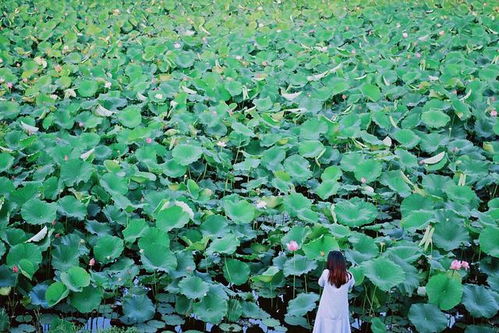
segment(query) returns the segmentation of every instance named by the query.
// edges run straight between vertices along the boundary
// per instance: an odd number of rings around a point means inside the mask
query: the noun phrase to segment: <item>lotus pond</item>
[[[317,283],[329,250],[342,249],[357,280],[349,301],[355,332],[494,332],[498,323],[499,285],[499,154],[497,107],[499,65],[497,1],[362,1],[278,0],[92,1],[0,0],[0,288],[0,332],[67,331],[98,318],[113,326],[141,331],[310,332],[321,292]]]

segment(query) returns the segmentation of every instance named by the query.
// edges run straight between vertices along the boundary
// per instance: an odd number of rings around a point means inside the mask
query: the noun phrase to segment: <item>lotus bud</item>
[[[468,262],[466,261],[461,261],[460,264],[461,262],[461,267],[466,270],[468,270],[470,267]]]
[[[420,296],[424,296],[422,297],[426,296],[426,288],[423,286],[421,286],[417,288],[417,294]]]
[[[13,268],[12,269],[14,273],[18,273],[19,271],[19,270],[17,266],[13,266]]]
[[[13,87],[13,83],[9,82],[6,83],[7,88],[11,89]]]
[[[292,252],[297,251],[299,248],[299,246],[297,242],[293,240],[291,241],[290,242],[285,245],[287,245],[287,249]]]
[[[181,46],[182,45],[178,42],[175,42],[174,44],[174,48],[179,49]]]
[[[66,161],[70,158],[66,155],[64,157],[65,162]]]
[[[164,96],[160,93],[158,93],[153,96],[157,99],[162,99],[163,97]]]
[[[91,267],[95,265],[96,262],[94,258],[91,258],[89,262],[89,266]]]
[[[84,123],[82,122],[78,122],[78,126],[80,127],[84,127]]]
[[[495,117],[497,116],[497,111],[496,110],[492,110],[490,113],[490,116]]]
[[[442,30],[443,31],[439,31],[439,35],[442,36],[446,33]]]
[[[151,143],[153,142],[152,138],[148,137],[147,139],[146,137],[146,143],[150,144]]]
[[[365,181],[367,181],[365,177],[362,177],[361,179],[361,183],[363,183],[363,184],[367,182]]]
[[[408,38],[408,33],[407,32],[403,32],[402,36],[404,37],[402,38]]]
[[[348,97],[344,94],[341,96],[343,100],[346,100],[347,98]]]

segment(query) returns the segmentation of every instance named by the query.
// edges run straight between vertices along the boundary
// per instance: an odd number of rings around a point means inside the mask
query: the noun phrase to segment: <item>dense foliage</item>
[[[499,149],[499,123],[496,116],[499,70],[497,8],[481,1],[403,2],[385,3],[269,0],[173,1],[35,1],[13,0],[0,3],[0,308],[0,329],[28,330],[33,328],[24,315],[57,314],[84,316],[98,313],[146,331],[175,326],[194,320],[217,325],[222,331],[238,330],[252,319],[278,330],[310,330],[320,292],[316,282],[329,249],[343,249],[357,282],[352,295],[351,312],[365,330],[377,332],[440,332],[449,326],[470,332],[493,332],[499,300],[499,200],[497,196]],[[290,251],[286,245],[295,240],[298,251]]]

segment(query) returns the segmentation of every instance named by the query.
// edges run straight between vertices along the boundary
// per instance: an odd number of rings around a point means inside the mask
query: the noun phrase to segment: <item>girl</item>
[[[320,301],[313,329],[313,333],[351,333],[349,318],[349,313],[348,294],[355,282],[353,275],[346,270],[346,264],[345,259],[340,251],[330,251],[328,255],[327,268],[322,273],[318,281],[319,285],[324,288]]]

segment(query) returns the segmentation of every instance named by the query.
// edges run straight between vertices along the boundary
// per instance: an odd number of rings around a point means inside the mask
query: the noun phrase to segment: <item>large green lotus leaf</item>
[[[185,166],[189,165],[197,161],[201,156],[203,152],[202,148],[198,145],[188,144],[178,144],[172,151],[172,155],[175,161],[179,164]]]
[[[497,333],[497,328],[498,327],[489,325],[490,326],[484,325],[467,325],[464,332],[467,333]]]
[[[315,191],[320,198],[324,200],[327,200],[330,196],[335,195],[340,188],[340,183],[339,183],[335,180],[326,180],[316,187]]]
[[[189,276],[191,277],[186,277],[181,280],[178,284],[179,288],[183,295],[190,299],[195,299],[202,298],[207,295],[209,288],[209,284],[205,282],[200,278],[195,276]]]
[[[442,310],[449,310],[460,303],[463,292],[463,288],[460,275],[456,274],[453,271],[448,273],[440,273],[431,277],[426,286],[426,290],[430,303],[435,304]]]
[[[149,244],[153,244],[155,243],[163,245],[169,248],[170,244],[170,240],[167,233],[164,231],[158,228],[154,227],[149,227],[143,234],[140,238],[138,242],[139,248],[143,249],[144,248],[148,246]]]
[[[87,209],[85,205],[80,201],[70,194],[61,198],[57,202],[58,206],[58,210],[61,214],[69,217],[73,217],[80,220],[84,219],[87,213]]]
[[[394,137],[400,144],[409,149],[414,148],[421,140],[422,139],[411,130],[409,129],[400,129],[395,132]]]
[[[49,223],[55,220],[56,218],[57,207],[55,203],[48,203],[39,199],[35,197],[31,199],[24,203],[21,209],[21,215],[23,219],[27,222],[31,224],[42,224]]]
[[[486,227],[480,232],[479,241],[480,245],[480,249],[484,252],[494,257],[499,258],[499,228],[491,227]]]
[[[247,282],[250,273],[250,269],[248,264],[242,261],[235,259],[227,259],[224,263],[223,270],[224,276],[227,281],[236,285],[241,285]]]
[[[167,232],[173,229],[178,228],[182,228],[189,222],[190,218],[189,214],[181,207],[177,205],[174,205],[169,207],[158,212],[155,216],[156,224],[158,228]]]
[[[311,141],[307,141],[301,142],[298,146],[298,150],[300,155],[307,158],[314,158],[319,156],[324,149],[324,145],[319,141],[313,140],[309,140]]]
[[[12,165],[14,161],[14,157],[11,155],[7,153],[0,153],[0,173],[2,173],[9,169]]]
[[[45,293],[45,300],[46,300],[49,307],[51,307],[55,305],[61,301],[63,299],[68,296],[69,292],[69,291],[65,285],[61,282],[53,282],[47,289]]]
[[[100,183],[103,188],[111,194],[115,194],[115,193],[119,194],[124,195],[128,192],[128,182],[126,178],[121,177],[114,173],[107,173],[100,177]]]
[[[120,256],[124,248],[123,240],[118,237],[109,235],[106,235],[99,238],[98,239],[94,247],[94,253],[95,257],[99,262],[103,263],[107,263],[116,258]]]
[[[5,288],[13,287],[17,284],[18,274],[13,272],[12,268],[11,268],[6,265],[0,265],[0,289]]]
[[[221,238],[214,239],[211,243],[207,250],[208,254],[216,253],[227,254],[231,254],[235,252],[240,243],[237,237],[233,233],[229,233]]]
[[[228,310],[228,302],[224,297],[217,293],[212,290],[210,290],[207,296],[203,297],[199,302],[194,303],[193,308],[193,312],[202,320],[213,324],[217,324],[221,322]]]
[[[465,205],[476,203],[479,201],[478,197],[471,187],[465,185],[461,186],[457,185],[451,181],[445,186],[445,191],[449,199],[458,203]]]
[[[275,147],[275,146],[271,148],[266,150],[262,153],[262,157],[261,162],[265,167],[274,172],[285,158],[286,156],[286,150],[280,147]]]
[[[133,243],[138,238],[142,237],[148,229],[149,227],[147,223],[144,219],[133,219],[131,220],[130,220],[127,226],[123,231],[124,241],[127,242]]]
[[[267,283],[271,282],[273,279],[281,273],[278,267],[274,266],[269,266],[263,273],[251,277],[251,280],[256,281]]]
[[[98,87],[98,84],[96,80],[82,80],[79,84],[79,86],[77,90],[80,96],[85,97],[90,97],[94,96],[97,91]]]
[[[186,172],[187,170],[186,166],[182,165],[178,163],[173,159],[171,159],[161,165],[163,173],[169,177],[175,178],[183,176]]]
[[[403,269],[392,261],[386,258],[381,257],[364,263],[364,272],[365,276],[369,278],[378,288],[384,291],[387,291],[403,282],[405,278],[405,273]]]
[[[319,260],[323,259],[328,255],[329,251],[335,250],[339,250],[339,245],[336,239],[329,235],[321,235],[320,237],[307,243],[303,246],[303,250],[305,254],[309,259],[314,260]]]
[[[200,229],[203,233],[206,233],[212,235],[220,235],[224,233],[228,223],[228,221],[225,216],[215,214],[207,217],[205,221],[201,224]]]
[[[433,239],[435,246],[436,246],[447,251],[451,251],[460,247],[464,243],[468,242],[470,239],[468,231],[462,223],[449,220],[447,221],[442,220],[435,225],[435,229],[433,235]]]
[[[296,242],[300,245],[302,245],[305,240],[310,232],[311,232],[310,227],[306,226],[295,225],[283,236],[281,240],[281,244],[285,246],[288,243],[292,240]]]
[[[32,262],[26,259],[21,259],[18,263],[18,267],[20,272],[29,279],[31,280],[37,268]]]
[[[292,216],[297,216],[300,211],[306,210],[311,208],[312,204],[311,200],[305,197],[303,194],[299,193],[292,193],[285,197],[284,196],[283,202],[285,210]]]
[[[17,116],[20,112],[20,108],[18,103],[13,101],[0,100],[0,120],[9,119],[13,119],[17,117]]]
[[[167,245],[162,244],[160,243],[153,242],[141,244],[141,261],[147,271],[155,271],[170,272],[176,269],[178,264],[177,258]]]
[[[140,323],[144,322],[153,318],[155,311],[155,307],[152,301],[145,295],[132,295],[130,294],[124,297],[122,308],[124,315],[127,320],[132,323]]]
[[[293,182],[303,182],[309,179],[312,175],[310,168],[310,163],[303,157],[299,155],[292,155],[283,162],[285,169],[292,178]]]
[[[76,292],[80,292],[83,288],[88,286],[90,283],[90,276],[87,271],[80,267],[74,266],[69,269],[68,271],[62,272],[60,276],[61,282],[63,282],[69,290]]]
[[[355,178],[359,181],[364,181],[368,183],[375,181],[381,174],[382,168],[382,163],[376,160],[372,159],[368,159],[363,161],[356,165],[354,172]]]
[[[103,297],[103,293],[100,288],[96,288],[92,286],[84,287],[81,292],[75,292],[71,293],[70,298],[70,304],[77,309],[80,313],[88,313],[98,308],[101,303]]]
[[[355,233],[348,239],[352,244],[353,248],[351,252],[352,259],[359,264],[375,257],[379,254],[379,250],[373,238],[362,233]]]
[[[434,212],[425,210],[418,210],[416,211],[411,211],[408,215],[403,217],[400,223],[403,228],[409,231],[413,231],[423,229],[431,222],[435,220]]]
[[[37,246],[31,243],[21,243],[15,245],[11,247],[7,256],[7,265],[11,267],[17,265],[20,261],[24,259],[32,263],[35,267],[39,265],[42,261],[42,256],[40,247]]]
[[[385,322],[384,324],[383,320],[377,317],[371,320],[371,329],[373,333],[385,333],[387,332]]]
[[[416,328],[418,332],[424,333],[428,333],[441,332],[447,327],[448,321],[446,316],[436,305],[432,304],[425,304],[420,303],[416,304],[412,304],[410,307],[408,317],[411,322]]]
[[[492,291],[485,287],[480,285],[466,284],[464,287],[463,298],[462,302],[469,313],[474,317],[478,318],[482,317],[489,318],[494,317],[498,310],[497,298],[493,296]]]
[[[440,128],[444,126],[450,121],[450,117],[445,113],[441,111],[437,110],[431,110],[429,111],[423,112],[421,116],[421,119],[425,125],[431,128]]]
[[[361,86],[361,91],[363,95],[371,100],[371,101],[376,102],[380,99],[381,99],[381,92],[378,86],[371,84],[363,84],[365,85]]]
[[[321,179],[324,181],[338,181],[341,177],[343,174],[343,173],[340,167],[336,166],[330,166],[326,168],[325,168],[322,174],[321,175]]]
[[[300,138],[307,140],[314,140],[319,139],[320,136],[327,131],[328,126],[326,122],[321,119],[318,119],[314,117],[307,120],[300,125]]]
[[[415,243],[408,241],[402,241],[398,242],[387,249],[385,253],[390,256],[395,256],[409,263],[413,263],[415,261],[420,258],[423,253],[422,248]]]
[[[378,211],[374,205],[361,199],[357,197],[355,197],[348,200],[343,199],[336,204],[334,209],[339,222],[345,225],[352,227],[360,226],[372,223],[378,215]]]
[[[131,105],[121,110],[117,113],[117,119],[125,126],[130,128],[134,128],[140,125],[142,121],[141,111],[140,107],[135,105]]]
[[[232,80],[231,81],[227,81],[224,86],[225,86],[225,88],[231,95],[232,96],[237,96],[241,94],[243,90],[242,91],[243,86],[240,82]]]
[[[287,315],[292,316],[302,316],[316,307],[316,303],[319,299],[319,295],[315,293],[300,293],[293,299],[288,303],[287,311]]]
[[[411,193],[411,188],[403,178],[400,170],[392,170],[390,171],[384,171],[381,175],[380,182],[384,185],[388,186],[392,190],[398,193],[400,196],[405,197],[409,196]]]
[[[91,175],[94,170],[91,164],[87,162],[80,159],[70,159],[67,161],[63,161],[61,164],[60,178],[62,179],[67,186],[72,186],[77,185],[82,182],[86,182],[90,179]]]
[[[248,223],[252,222],[255,217],[255,207],[251,204],[245,200],[235,200],[237,201],[226,200],[224,203],[225,214],[232,220],[236,223]]]
[[[305,256],[295,254],[285,262],[283,270],[285,276],[294,275],[298,276],[309,272],[318,267],[315,261],[309,259]]]

